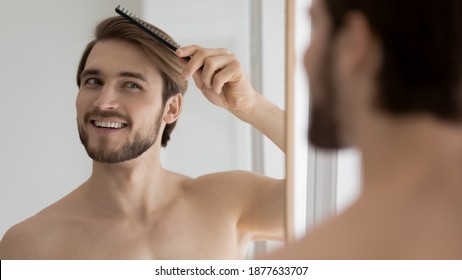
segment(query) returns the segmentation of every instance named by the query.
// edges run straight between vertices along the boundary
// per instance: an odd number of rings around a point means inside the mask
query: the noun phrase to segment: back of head
[[[162,101],[164,106],[169,98],[179,93],[184,94],[187,89],[187,82],[182,78],[181,74],[183,70],[178,57],[168,48],[145,32],[140,29],[125,19],[119,16],[116,16],[105,19],[97,25],[94,33],[95,39],[89,43],[84,51],[79,64],[77,74],[77,85],[80,86],[80,74],[85,68],[86,62],[89,55],[95,44],[100,41],[109,40],[119,40],[127,42],[137,46],[144,51],[146,55],[154,67],[159,70],[163,81],[163,86]],[[176,121],[170,124],[167,124],[162,135],[161,144],[164,148],[170,139],[170,135],[176,125]],[[164,33],[164,36],[172,40],[168,34]]]
[[[379,40],[382,46],[383,61],[377,77],[378,95],[375,103],[380,109],[395,115],[405,115],[419,113],[429,114],[439,119],[450,121],[462,121],[462,89],[461,85],[462,63],[462,1],[457,0],[323,0],[333,24],[332,34],[341,29],[347,14],[353,11],[362,13],[366,18],[372,30]]]

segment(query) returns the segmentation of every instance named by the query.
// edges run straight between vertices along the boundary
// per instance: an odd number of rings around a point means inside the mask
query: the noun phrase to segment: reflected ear
[[[356,12],[351,12],[346,16],[341,45],[345,55],[345,62],[350,71],[354,71],[371,70],[371,66],[375,69],[374,64],[378,62],[377,57],[378,59],[379,42],[371,29],[368,21],[362,13]]]
[[[179,93],[174,96],[170,97],[167,101],[165,105],[163,117],[163,120],[168,124],[175,122],[178,118],[181,112],[182,108],[183,96]]]

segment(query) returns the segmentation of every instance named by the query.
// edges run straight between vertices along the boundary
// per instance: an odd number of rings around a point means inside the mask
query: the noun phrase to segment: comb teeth
[[[123,8],[118,5],[115,9],[116,12],[123,17],[144,31],[149,34],[164,45],[173,51],[175,51],[181,46],[171,39],[161,30],[153,25],[146,22],[140,18]]]

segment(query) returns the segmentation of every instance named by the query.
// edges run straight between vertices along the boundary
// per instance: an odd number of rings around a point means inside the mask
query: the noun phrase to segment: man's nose
[[[101,91],[98,96],[94,103],[93,102],[94,107],[98,108],[102,110],[106,110],[117,109],[119,106],[119,102],[117,94],[117,92],[114,88],[114,87],[109,84],[105,84],[101,89]]]

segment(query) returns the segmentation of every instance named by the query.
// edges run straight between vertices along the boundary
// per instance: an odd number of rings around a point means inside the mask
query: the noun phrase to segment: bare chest
[[[237,231],[236,222],[231,217],[216,212],[204,213],[192,210],[190,211],[173,211],[164,213],[159,217],[154,217],[148,222],[141,222],[127,220],[115,222],[102,222],[92,221],[74,224],[63,231],[63,235],[58,238],[53,251],[61,258],[70,259],[234,259],[243,258],[245,251],[245,244]]]

